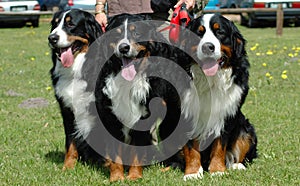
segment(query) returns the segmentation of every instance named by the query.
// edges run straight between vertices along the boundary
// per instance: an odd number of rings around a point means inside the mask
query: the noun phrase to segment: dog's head
[[[51,32],[48,37],[49,45],[55,54],[62,63],[64,67],[69,67],[73,65],[74,59],[78,53],[87,52],[88,46],[100,36],[101,36],[102,32],[100,25],[96,21],[93,15],[87,12],[80,10],[76,9],[72,9],[72,10],[57,12],[54,16],[51,22]]]
[[[206,14],[190,22],[188,29],[190,30],[200,38],[200,40],[193,40],[188,42],[188,44],[196,55],[195,57],[198,59],[201,67],[206,76],[213,76],[217,73],[218,69],[222,69],[235,67],[240,66],[241,60],[246,57],[245,44],[245,40],[235,25],[224,17],[220,15],[216,14]],[[188,40],[190,38],[185,38]]]
[[[131,81],[135,76],[137,72],[136,71],[135,66],[139,66],[139,70],[143,64],[148,56],[154,55],[150,53],[153,52],[155,47],[155,43],[151,41],[158,39],[162,39],[162,35],[156,32],[156,27],[153,23],[152,25],[149,17],[142,15],[137,15],[121,14],[111,19],[107,27],[107,33],[109,33],[109,44],[113,50],[113,54],[122,61],[122,76],[127,80]]]

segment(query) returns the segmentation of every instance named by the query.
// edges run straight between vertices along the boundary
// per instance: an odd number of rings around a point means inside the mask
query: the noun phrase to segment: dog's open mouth
[[[124,79],[128,81],[132,81],[136,75],[137,74],[134,64],[138,62],[143,59],[132,58],[122,57],[122,69],[121,74]]]
[[[203,71],[206,76],[213,76],[217,73],[218,69],[224,65],[226,58],[227,57],[223,56],[222,57],[216,60],[217,59],[211,58],[207,58],[202,60],[200,65]]]
[[[75,42],[71,45],[71,46],[63,48],[58,48],[56,53],[58,58],[61,62],[63,66],[63,67],[68,68],[72,66],[74,62],[74,55],[81,49],[81,45],[79,43]]]

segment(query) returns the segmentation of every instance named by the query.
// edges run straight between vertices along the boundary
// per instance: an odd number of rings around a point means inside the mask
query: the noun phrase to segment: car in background
[[[277,8],[279,4],[282,4],[284,15],[284,25],[295,24],[295,26],[300,26],[300,0],[244,0],[241,4],[241,8]],[[265,25],[269,25],[271,24],[275,25],[276,21],[276,11],[272,12],[261,12],[255,11],[257,12],[246,13],[242,13],[241,16],[241,24],[245,26],[251,27],[255,27],[261,24]]]
[[[218,0],[209,0],[204,9],[205,10],[216,10],[220,9],[220,1]]]
[[[39,3],[41,8],[41,11],[58,11],[60,8],[60,4],[62,0],[38,0]]]
[[[241,5],[242,0],[220,0],[220,8],[240,8],[240,3]]]
[[[60,5],[61,9],[65,10],[72,9],[80,9],[88,11],[88,10],[91,11],[95,11],[95,5],[96,1],[94,0],[61,0]]]
[[[20,13],[26,12],[28,13],[40,10],[40,6],[37,0],[0,0],[0,12],[7,13],[5,12],[17,13],[22,12]],[[39,17],[41,16],[34,14],[22,15],[18,15],[0,14],[0,26],[10,25],[23,26],[27,23],[29,22],[34,27],[38,27],[39,25]]]

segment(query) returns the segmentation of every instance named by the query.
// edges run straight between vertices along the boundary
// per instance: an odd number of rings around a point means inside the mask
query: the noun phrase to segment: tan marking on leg
[[[72,141],[68,149],[66,149],[66,152],[64,162],[63,170],[69,169],[73,169],[74,168],[78,158],[78,153],[77,148],[74,141]]]
[[[222,147],[221,140],[222,139],[218,138],[212,143],[214,143],[212,149],[210,157],[211,161],[210,160],[209,171],[210,173],[219,172],[224,172],[226,169],[225,161],[226,151],[226,147]]]
[[[110,165],[110,182],[121,180],[121,181],[125,179],[124,174],[124,169],[123,165],[119,163],[114,163],[117,162],[122,162],[121,157],[119,156],[117,156],[115,160],[115,162],[111,162]]]
[[[194,174],[198,173],[198,171],[201,166],[201,158],[199,150],[198,152],[199,143],[194,140],[193,142],[193,146],[194,147],[190,148],[186,145],[183,147],[183,151],[186,164],[185,169],[185,175],[190,174]]]
[[[129,173],[128,174],[127,179],[132,180],[136,180],[140,178],[142,178],[142,173],[143,169],[140,163],[136,154],[135,153],[133,161],[129,169]]]
[[[242,163],[244,160],[248,151],[249,151],[250,147],[251,139],[250,140],[248,135],[247,137],[239,137],[236,142],[233,146],[233,152],[238,152],[238,157],[235,158],[238,158],[237,162],[234,163]]]

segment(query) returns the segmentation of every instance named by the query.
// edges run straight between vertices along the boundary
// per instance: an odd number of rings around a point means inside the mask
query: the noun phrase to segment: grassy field
[[[110,172],[104,168],[96,168],[92,166],[78,163],[75,170],[62,172],[64,148],[64,138],[62,122],[57,104],[55,100],[48,71],[52,66],[47,43],[47,36],[49,32],[49,23],[41,23],[39,28],[2,28],[0,34],[0,122],[0,185],[109,185],[108,177]],[[145,169],[143,179],[133,182],[127,181],[114,183],[114,185],[228,185],[300,185],[300,108],[299,104],[300,98],[300,51],[299,28],[284,28],[283,37],[275,37],[275,28],[253,29],[248,29],[244,27],[239,27],[241,32],[248,41],[247,49],[251,66],[250,91],[243,109],[244,113],[257,128],[259,157],[246,171],[229,171],[229,174],[219,177],[211,177],[207,173],[202,180],[183,182],[183,173],[179,170],[172,170],[162,173],[158,164]],[[27,108],[37,101],[38,108]]]

